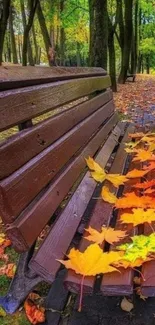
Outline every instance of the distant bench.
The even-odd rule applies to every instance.
[[[89,245],[88,241],[82,237],[86,223],[99,230],[103,224],[108,226],[113,220],[116,229],[123,228],[119,220],[120,213],[113,215],[113,206],[101,200],[94,200],[93,197],[100,196],[101,187],[97,186],[86,167],[85,157],[95,157],[96,161],[112,173],[126,173],[128,169],[135,168],[134,164],[129,164],[128,156],[124,149],[124,144],[128,139],[128,133],[134,132],[134,125],[119,122],[117,113],[115,112],[110,79],[106,72],[100,68],[61,68],[5,67],[0,70],[1,75],[0,110],[0,131],[6,130],[17,125],[20,131],[1,144],[0,149],[0,213],[8,235],[15,250],[21,254],[16,274],[12,282],[8,293],[4,298],[0,298],[1,305],[10,313],[14,312],[33,288],[42,281],[53,283],[52,289],[55,302],[59,291],[55,286],[55,280],[59,275],[60,263],[55,259],[62,259],[71,246],[76,245],[82,251]],[[122,272],[104,275],[100,288],[100,292],[105,295],[129,295],[133,293],[133,271],[127,269]],[[66,288],[73,292],[79,293],[80,289],[81,277],[69,270],[62,281]],[[84,294],[92,294],[96,283],[95,277],[86,277],[84,283]],[[57,108],[66,105],[57,114],[47,118],[34,125],[34,118]],[[65,305],[69,293],[62,288],[62,292],[57,299],[58,307]],[[45,231],[44,241],[41,243],[36,240],[48,223],[48,232]],[[133,180],[125,186],[124,191],[130,191]],[[151,283],[151,292],[155,293],[155,283]],[[119,191],[110,186],[117,196]],[[133,229],[129,233],[133,235]],[[52,321],[54,325],[58,322]]]

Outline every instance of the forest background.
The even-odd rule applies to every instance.
[[[128,74],[134,75],[137,73],[150,73],[155,74],[155,0],[0,0],[0,64],[9,63],[27,65],[47,65],[70,66],[93,66],[102,67],[109,72],[111,77],[113,90],[117,90],[117,81],[124,84]]]

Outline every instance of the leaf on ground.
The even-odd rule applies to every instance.
[[[0,317],[5,317],[7,315],[4,309],[0,306]]]
[[[98,274],[105,273],[107,273],[117,271],[117,269],[110,265],[120,259],[120,257],[122,253],[118,254],[118,252],[109,252],[103,253],[102,249],[96,244],[91,244],[83,253],[78,250],[74,248],[71,249],[69,254],[68,257],[69,259],[65,261],[63,260],[57,260],[61,263],[68,269],[72,269],[73,270],[78,274],[80,274],[84,276],[94,276]]]
[[[121,308],[122,310],[127,312],[131,312],[131,311],[134,307],[133,303],[132,303],[128,300],[126,300],[128,299],[124,297],[122,301],[121,302]]]
[[[5,275],[9,278],[13,278],[15,274],[16,269],[16,265],[14,263],[10,263],[1,267],[0,268],[0,275]]]
[[[125,175],[127,178],[136,178],[143,177],[148,171],[134,169],[132,170]]]
[[[104,201],[105,201],[112,204],[116,203],[117,197],[111,192],[110,192],[108,187],[107,186],[103,186],[102,188],[101,195]]]
[[[30,293],[24,304],[24,308],[26,313],[26,315],[31,324],[36,324],[41,323],[45,321],[45,310],[44,308],[39,306],[35,304],[35,298],[38,299],[38,294],[32,293],[31,295]]]
[[[155,193],[155,189],[151,188],[149,188],[144,191],[144,195],[151,194]]]
[[[120,219],[122,223],[130,224],[131,223],[134,225],[132,226],[136,226],[140,224],[149,223],[153,223],[151,222],[155,221],[155,209],[149,209],[145,210],[141,208],[137,208],[132,210],[132,213],[126,213],[122,214]]]
[[[141,287],[137,287],[136,290],[136,294],[139,295],[140,299],[142,299],[143,301],[147,301],[145,300],[149,297],[144,296],[141,291]]]
[[[125,194],[124,197],[117,199],[115,206],[117,209],[132,208],[132,207],[139,208],[150,208],[155,209],[155,199],[149,196],[143,196],[141,197],[137,196],[134,192],[130,192]]]
[[[136,141],[134,142],[133,141],[125,143],[125,146],[131,148],[132,149],[136,147],[138,144],[139,146],[140,141]]]
[[[85,237],[87,240],[94,242],[98,244],[102,244],[103,241],[107,241],[110,245],[111,244],[118,242],[127,236],[127,235],[126,231],[116,230],[114,228],[108,227],[103,227],[101,228],[101,232],[99,232],[91,227],[85,230],[90,234],[89,236]]]

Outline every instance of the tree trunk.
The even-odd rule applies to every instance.
[[[52,45],[51,43],[49,34],[47,29],[45,20],[42,10],[40,3],[40,1],[38,2],[37,11],[37,15],[40,27],[42,33],[45,46],[48,60],[49,61],[49,65],[51,65],[49,57],[49,49]]]
[[[25,55],[28,55],[28,60],[30,65],[33,66],[34,64],[34,62],[33,57],[31,44],[30,39],[28,34],[27,40],[24,41],[27,41],[27,54]],[[22,17],[23,25],[24,31],[26,27],[26,17],[24,4],[24,0],[20,0],[21,11]]]
[[[146,70],[147,74],[150,74],[150,57],[148,54],[146,57]]]
[[[2,3],[2,10],[0,18],[0,66],[2,63],[2,57],[3,49],[5,34],[7,26],[7,22],[9,17],[9,9],[11,0],[3,0]]]
[[[134,14],[134,21],[133,30],[132,39],[131,56],[131,74],[135,74],[137,69],[138,53],[138,17],[139,19],[138,14],[138,0],[135,1]]]
[[[39,65],[40,64],[39,53],[39,46],[38,46],[35,32],[34,23],[32,26],[32,32],[34,44],[35,50],[35,59],[34,57],[35,64]]]
[[[118,79],[119,83],[124,84],[126,80],[129,67],[129,61],[131,48],[132,34],[132,12],[133,0],[124,0],[125,10],[125,19],[124,38],[124,44],[122,62],[121,67],[121,71]]]
[[[94,29],[93,44],[91,44],[91,53],[90,57],[92,57],[91,65],[93,66],[105,68],[103,69],[107,70],[107,56],[108,36],[108,26],[107,5],[107,0],[96,0],[94,3],[94,12],[95,16],[94,25]]]
[[[24,29],[24,33],[23,46],[22,56],[23,62],[23,66],[26,66],[27,64],[27,57],[28,45],[28,41],[29,33],[31,29],[33,22],[34,17],[37,6],[39,0],[32,0],[28,3],[30,3],[30,11],[28,21]]]
[[[14,7],[10,6],[9,22],[10,35],[11,41],[11,46],[13,59],[13,63],[16,64],[18,63],[17,53],[16,46],[14,31],[13,26],[13,8]]]
[[[61,24],[60,31],[60,65],[63,66],[65,65],[65,31],[63,26]],[[63,13],[64,9],[64,1],[66,0],[60,0],[60,16]]]
[[[94,5],[94,0],[89,0],[89,29],[90,33],[89,48],[89,65],[92,66],[93,66],[93,63],[95,59],[94,58],[94,39],[95,23],[95,15],[94,8],[95,10]]]
[[[117,92],[117,88],[116,75],[116,61],[115,52],[114,37],[114,33],[113,31],[109,29],[108,43],[109,57],[109,69],[111,80],[112,86],[112,90],[115,92]]]

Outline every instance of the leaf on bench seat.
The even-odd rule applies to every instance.
[[[110,244],[112,244],[118,242],[127,236],[126,231],[116,230],[114,228],[108,227],[103,227],[101,228],[101,232],[99,232],[91,227],[90,227],[87,229],[86,230],[90,235],[86,237],[83,237],[90,241],[94,242],[98,244],[100,244],[104,241],[106,241]]]
[[[140,170],[134,169],[132,170],[125,175],[127,178],[138,178],[142,177],[148,173],[148,170]]]
[[[154,180],[143,182],[145,183],[138,183],[132,186],[134,186],[134,188],[141,189],[147,189],[151,187],[155,186],[155,180],[153,179]]]
[[[101,166],[95,162],[93,158],[89,157],[86,161],[89,168],[90,169],[94,171],[90,173],[92,174],[91,175],[97,182],[101,182],[101,183],[105,180],[107,180],[111,182],[115,187],[119,187],[119,186],[124,184],[124,183],[129,180],[126,177],[126,176],[118,174],[107,174]]]
[[[117,197],[111,192],[110,191],[108,187],[107,186],[103,186],[102,188],[101,195],[104,201],[112,204],[116,203]]]
[[[78,250],[74,248],[71,249],[68,255],[69,259],[65,261],[63,260],[57,260],[61,263],[68,269],[72,269],[73,270],[78,274],[80,274],[84,276],[94,276],[98,274],[105,273],[113,272],[118,270],[115,267],[111,266],[113,263],[121,259],[122,253],[120,252],[112,252],[114,251],[104,253],[102,249],[96,244],[91,244],[83,253]]]
[[[140,225],[138,224],[151,223],[154,221],[155,221],[155,209],[147,209],[146,212],[143,208],[132,209],[132,213],[126,213],[122,214],[120,219],[122,223],[133,224],[135,226]]]
[[[155,160],[155,155],[154,155],[150,152],[148,150],[142,149],[137,150],[139,149],[136,150],[139,152],[137,152],[135,157],[133,158],[133,162],[136,161],[144,162],[148,160],[148,161]]]
[[[117,209],[122,208],[120,209],[129,208],[146,208],[150,208],[155,209],[155,199],[149,196],[144,196],[140,197],[135,194],[134,192],[130,192],[125,194],[124,197],[117,199],[115,206]]]

